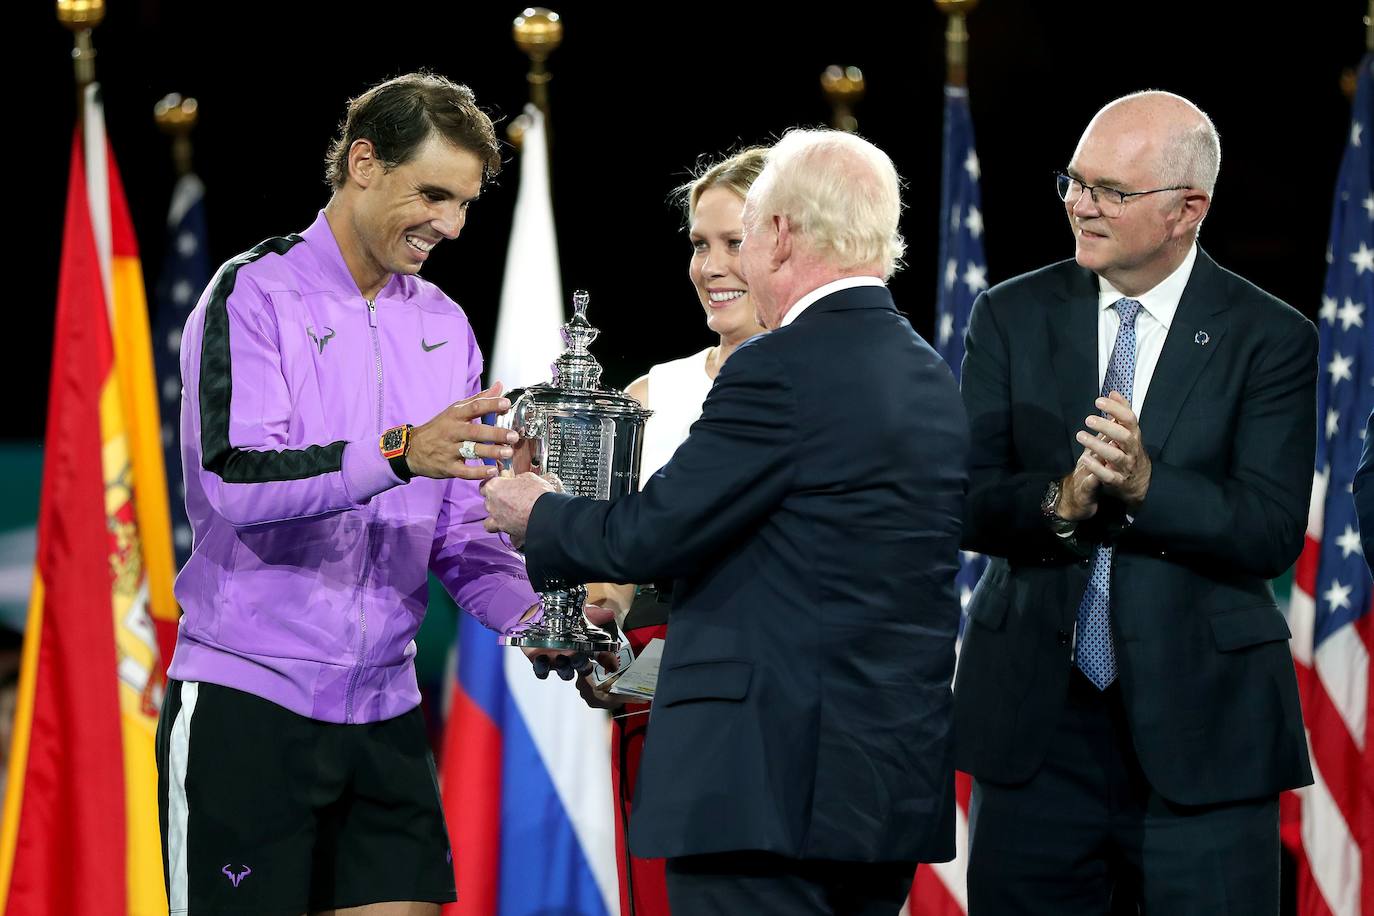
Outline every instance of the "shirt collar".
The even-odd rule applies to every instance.
[[[792,323],[807,308],[824,297],[843,290],[865,286],[886,286],[882,279],[871,276],[854,276],[831,281],[806,294],[790,307],[780,323],[779,327],[784,327]]]
[[[1111,308],[1120,298],[1129,298],[1139,302],[1143,310],[1167,330],[1171,325],[1196,260],[1198,246],[1194,242],[1181,264],[1167,277],[1153,288],[1140,296],[1128,297],[1115,288],[1105,279],[1099,276],[1099,309],[1104,310]]]
[[[312,253],[324,267],[336,287],[345,292],[352,292],[361,295],[344,258],[340,247],[326,216],[325,211],[321,208],[315,221],[299,234],[309,246]],[[393,274],[388,277],[386,282],[374,301],[378,301],[391,294],[399,281],[397,275]]]

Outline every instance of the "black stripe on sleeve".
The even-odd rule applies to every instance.
[[[252,483],[301,479],[339,471],[346,442],[340,441],[324,446],[314,445],[301,449],[258,451],[234,448],[229,438],[232,377],[227,300],[234,288],[239,269],[269,254],[282,255],[304,239],[295,234],[284,237],[268,239],[227,263],[214,280],[207,306],[202,340],[199,390],[202,466],[230,483]]]

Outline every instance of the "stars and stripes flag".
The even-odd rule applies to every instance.
[[[1374,331],[1368,309],[1374,302],[1374,188],[1370,143],[1374,143],[1374,56],[1366,55],[1361,64],[1351,126],[1337,185],[1327,253],[1328,269],[1318,321],[1320,334],[1319,437],[1311,507],[1304,549],[1294,574],[1289,623],[1316,783],[1284,797],[1284,840],[1298,859],[1298,916],[1358,916],[1374,912],[1374,756],[1366,727],[1371,696],[1369,661],[1374,639],[1370,574],[1364,562],[1351,486],[1360,455],[1365,422],[1374,403]]]
[[[964,354],[964,339],[973,304],[979,293],[988,287],[986,262],[983,246],[983,219],[979,186],[980,166],[976,151],[967,91],[965,87],[945,86],[944,134],[940,251],[939,255],[940,275],[937,293],[936,348],[959,380]],[[965,552],[962,556],[957,581],[962,605],[966,606],[987,561],[981,555]]]
[[[182,329],[202,290],[208,285],[212,269],[208,249],[203,183],[193,172],[179,178],[174,188],[167,218],[167,243],[162,270],[155,293],[156,308],[153,317],[152,342],[161,420],[161,440],[166,470],[175,564],[178,571],[189,558],[192,540],[191,529],[185,510],[183,473],[181,463],[179,418],[182,393],[179,354]],[[162,645],[164,663],[169,663],[175,640],[175,621],[165,624],[159,620],[159,640]]]
[[[936,319],[936,348],[959,380],[964,354],[964,338],[973,304],[979,293],[988,287],[986,262],[983,246],[983,219],[979,186],[980,172],[966,87],[945,85],[941,226]],[[907,907],[911,916],[962,916],[966,913],[967,815],[971,784],[968,774],[956,773],[956,858],[951,862],[919,867]],[[986,564],[986,559],[977,553],[963,552],[956,580],[963,608],[967,603]]]
[[[146,301],[133,224],[105,127],[97,85],[84,88],[83,117],[75,129],[59,278],[34,581],[26,627],[0,838],[0,914],[31,916],[86,913],[139,916],[168,913],[162,875],[153,745],[165,680],[153,620],[175,620],[171,552]]]

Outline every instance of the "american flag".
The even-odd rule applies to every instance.
[[[965,87],[945,86],[945,98],[940,251],[939,255],[940,275],[937,293],[936,348],[959,380],[964,353],[964,338],[973,303],[979,293],[988,287],[986,261],[982,244],[983,218],[979,186],[980,166],[976,151],[967,91]],[[962,605],[966,606],[987,561],[979,554],[963,552],[957,581]]]
[[[980,171],[966,87],[946,85],[945,92],[941,225],[937,298],[936,347],[958,380],[964,355],[964,337],[973,304],[979,293],[988,287],[986,262],[982,243],[983,219],[979,186]],[[956,774],[956,858],[951,862],[919,867],[907,907],[910,916],[962,916],[966,913],[967,815],[971,784],[967,773]],[[977,553],[961,552],[960,568],[956,579],[962,606],[966,607],[987,560]],[[965,622],[961,617],[960,634]]]
[[[159,387],[159,402],[176,567],[179,571],[189,556],[191,545],[191,529],[185,513],[185,491],[180,451],[179,422],[181,394],[179,352],[182,329],[201,292],[208,283],[211,271],[207,240],[203,184],[196,175],[189,173],[180,178],[174,189],[168,216],[168,241],[161,274],[156,291],[156,311],[153,317],[152,340],[156,375]]]
[[[1292,642],[1316,784],[1284,797],[1284,840],[1298,858],[1298,916],[1358,916],[1374,912],[1374,756],[1366,731],[1371,697],[1369,659],[1374,640],[1370,574],[1363,557],[1351,485],[1360,455],[1366,420],[1374,403],[1374,336],[1366,312],[1374,300],[1374,184],[1371,174],[1370,144],[1374,142],[1374,58],[1367,54],[1361,64],[1351,125],[1337,185],[1327,253],[1328,269],[1318,320],[1320,334],[1319,433],[1312,499],[1304,550],[1296,567],[1290,606]]]

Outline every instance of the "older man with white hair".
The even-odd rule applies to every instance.
[[[888,157],[870,143],[842,132],[794,130],[777,144],[746,199],[741,263],[763,325],[774,330],[744,343],[722,369],[685,444],[640,492],[609,503],[563,495],[534,475],[493,481],[485,489],[492,528],[523,541],[532,582],[679,579],[630,828],[630,846],[637,855],[668,858],[668,891],[674,914],[896,914],[909,890],[916,863],[946,860],[954,854],[950,684],[959,607],[954,588],[966,477],[967,423],[951,373],[896,308],[884,284],[901,256],[899,179]]]
[[[1277,914],[1280,865],[1278,792],[1312,782],[1285,622],[1267,580],[1290,568],[1303,546],[1314,454],[1317,336],[1304,316],[1216,263],[1196,243],[1210,206],[1221,155],[1213,122],[1191,102],[1166,92],[1144,92],[1116,100],[1095,115],[1057,184],[1075,242],[1075,257],[991,288],[973,306],[962,379],[973,439],[965,545],[994,557],[970,603],[956,688],[957,764],[974,775],[968,884],[970,915],[1098,916],[1107,912],[1209,916]]]

